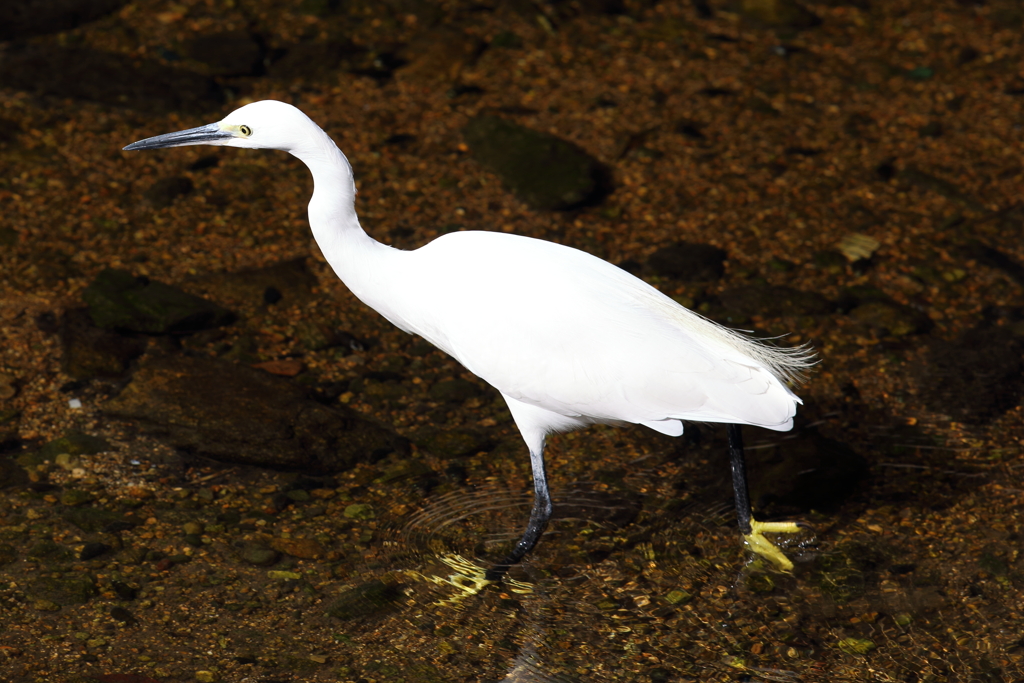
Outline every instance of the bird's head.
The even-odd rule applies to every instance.
[[[186,130],[151,137],[128,145],[123,149],[127,151],[194,145],[212,145],[259,149],[274,149],[292,152],[303,139],[303,134],[307,126],[315,124],[302,112],[294,106],[274,100],[266,100],[248,104],[234,111],[218,122]]]

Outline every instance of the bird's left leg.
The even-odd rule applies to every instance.
[[[730,424],[727,427],[735,503],[739,529],[745,542],[752,551],[768,560],[781,570],[788,572],[793,569],[793,565],[783,552],[763,536],[763,532],[776,533],[798,533],[802,528],[799,522],[759,522],[753,518],[747,482],[743,441],[740,425]]]
[[[490,581],[497,581],[501,579],[511,566],[518,564],[535,546],[543,533],[552,514],[552,505],[546,477],[546,471],[543,453],[543,445],[538,449],[531,448],[530,452],[534,487],[534,500],[529,522],[524,534],[507,557],[487,571],[486,578]]]

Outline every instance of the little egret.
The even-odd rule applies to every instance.
[[[313,174],[314,190],[307,209],[313,234],[329,264],[354,295],[405,332],[419,334],[501,392],[530,452],[535,496],[527,529],[509,555],[487,573],[495,581],[534,548],[552,513],[543,453],[546,435],[599,423],[644,425],[666,435],[681,436],[684,421],[726,423],[739,529],[751,549],[788,571],[792,562],[763,536],[763,532],[796,532],[797,523],[761,523],[752,518],[747,487],[740,424],[790,431],[799,399],[785,384],[814,362],[809,348],[784,349],[772,347],[712,323],[627,272],[585,252],[546,241],[504,233],[471,231],[449,233],[411,252],[379,244],[362,229],[355,210],[356,189],[350,163],[328,135],[299,109],[275,100],[244,105],[219,122],[134,142],[125,151],[201,144],[286,151],[301,160]]]

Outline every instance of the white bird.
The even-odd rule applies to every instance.
[[[275,100],[244,105],[217,123],[134,142],[125,151],[201,144],[286,151],[301,160],[311,171],[315,187],[307,210],[314,238],[337,275],[358,298],[405,332],[419,334],[501,392],[530,452],[535,494],[529,526],[510,554],[487,574],[495,580],[533,548],[552,514],[543,454],[546,435],[599,423],[637,423],[673,437],[683,434],[683,420],[729,424],[730,451],[740,530],[750,547],[786,571],[793,566],[784,554],[762,536],[763,531],[794,532],[796,523],[760,523],[751,518],[739,425],[753,425],[779,431],[791,430],[799,398],[786,385],[814,362],[809,348],[785,349],[769,346],[718,325],[685,308],[635,276],[592,255],[551,242],[504,233],[477,231],[451,232],[414,251],[398,250],[375,241],[362,229],[355,210],[356,189],[350,162],[328,135],[299,109]]]

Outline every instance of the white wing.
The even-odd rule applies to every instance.
[[[639,279],[591,255],[553,243],[500,233],[464,232],[450,234],[404,256],[402,281],[418,283],[413,290],[388,288],[388,310],[377,309],[402,328],[421,334],[509,397],[566,416],[594,422],[619,421],[647,424],[666,433],[680,433],[675,420],[743,423],[783,430],[790,428],[798,399],[777,376],[806,366],[806,358],[788,355],[729,331],[685,309]]]

